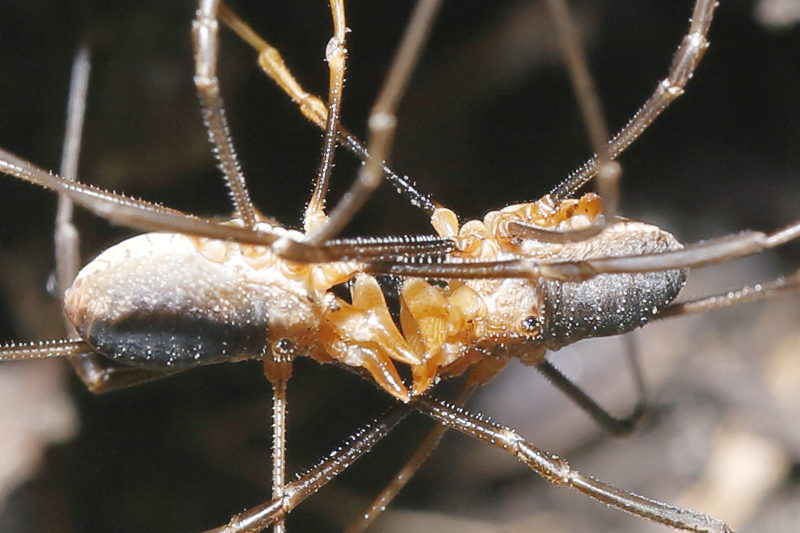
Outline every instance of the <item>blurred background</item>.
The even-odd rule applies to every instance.
[[[641,427],[627,439],[610,438],[533,370],[515,364],[476,395],[470,407],[520,430],[533,444],[568,458],[575,467],[626,489],[725,518],[737,531],[794,532],[800,520],[800,314],[795,295],[709,314],[655,323],[632,335],[642,359],[652,408]],[[266,500],[269,493],[270,388],[256,364],[218,365],[130,390],[93,398],[59,361],[3,364],[0,374],[0,532],[196,531],[220,525],[232,514]],[[230,209],[203,130],[192,80],[191,20],[195,6],[189,0],[120,2],[5,0],[0,25],[0,146],[51,170],[59,165],[71,58],[81,38],[90,42],[93,62],[80,179],[206,216],[224,216]],[[800,18],[796,0],[728,0],[719,7],[710,37],[712,46],[685,94],[623,157],[622,214],[663,226],[686,243],[748,228],[769,231],[800,218]],[[590,155],[582,123],[558,55],[551,23],[542,3],[507,0],[488,3],[447,2],[401,109],[392,166],[465,218],[542,195]],[[666,531],[544,482],[505,454],[459,435],[451,435],[376,526],[374,531],[549,532]],[[258,69],[252,52],[223,29],[220,76],[242,164],[260,209],[297,228],[317,168],[321,136]],[[688,26],[690,1],[618,0],[572,3],[611,128],[623,125],[664,76],[672,54]],[[53,270],[52,235],[55,195],[5,177],[0,184],[0,341],[62,337],[58,303],[46,289]],[[299,360],[290,388],[289,462],[292,473],[308,467],[390,403],[376,388],[335,368]],[[354,519],[414,448],[430,424],[414,416],[379,447],[290,516],[289,531],[338,531]],[[349,62],[343,122],[360,135],[410,11],[410,1],[350,2]],[[324,48],[332,31],[325,1],[237,2],[232,6],[280,51],[303,85],[319,95],[328,90]],[[584,341],[553,354],[552,361],[613,411],[622,414],[636,403],[620,339]],[[723,291],[792,271],[800,265],[800,249],[796,244],[753,258],[693,272],[682,298]],[[350,236],[430,233],[426,217],[385,186],[346,231]],[[78,211],[84,262],[132,233]],[[359,163],[341,152],[334,177],[333,198],[351,182]]]

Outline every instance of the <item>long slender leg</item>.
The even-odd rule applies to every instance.
[[[447,430],[446,426],[437,424],[428,434],[413,454],[372,502],[367,510],[348,526],[345,533],[360,533],[366,530],[374,521],[390,504],[413,477],[430,455],[438,446]],[[490,381],[498,373],[505,368],[507,360],[485,359],[470,368],[464,382],[452,401],[456,406],[463,406],[476,389]]]
[[[291,510],[334,478],[367,452],[393,429],[412,410],[413,401],[408,404],[398,404],[381,417],[363,427],[316,466],[301,475],[294,481],[285,485],[283,496],[247,510],[232,517],[228,524],[207,531],[206,533],[255,533],[284,519]]]
[[[0,361],[52,358],[66,358],[89,390],[94,393],[100,393],[136,385],[164,377],[175,372],[154,372],[116,364],[95,353],[93,348],[81,340],[61,339],[20,344],[13,343],[0,346]],[[84,187],[76,181],[91,66],[88,47],[84,44],[77,50],[73,63],[67,109],[67,122],[62,154],[61,170],[63,177],[47,176],[52,179],[60,180],[66,185],[79,188]],[[54,235],[57,283],[59,292],[62,298],[65,290],[70,286],[79,269],[79,236],[72,222],[73,202],[66,189],[61,189],[59,195]],[[65,317],[65,326],[69,337],[77,337],[75,330]],[[100,191],[88,189],[90,195]]]
[[[419,0],[402,38],[400,47],[394,59],[388,76],[371,112],[368,124],[370,133],[367,146],[371,156],[361,169],[356,180],[331,213],[326,224],[312,231],[306,238],[307,242],[320,244],[336,236],[359,210],[383,179],[382,163],[388,156],[396,127],[396,109],[403,94],[432,27],[433,22],[442,0]]]
[[[341,260],[368,261],[372,258],[400,255],[426,255],[440,252],[451,245],[447,239],[439,239],[435,237],[343,240],[319,247],[286,238],[282,235],[262,227],[257,230],[223,223],[194,216],[156,204],[114,193],[89,185],[68,180],[60,176],[50,173],[28,161],[0,148],[0,172],[69,196],[76,203],[99,216],[111,222],[142,230],[178,232],[204,237],[226,240],[235,240],[241,243],[272,246],[276,253],[288,259],[300,262],[327,262]]]
[[[709,45],[707,38],[714,11],[718,4],[718,0],[697,0],[694,6],[688,33],[684,36],[673,58],[667,77],[658,84],[654,92],[630,120],[608,143],[607,154],[610,159],[615,159],[631,145],[674,100],[683,94],[685,86],[691,78]],[[552,190],[551,195],[559,201],[570,196],[578,189],[596,175],[600,167],[598,156],[594,156]]]
[[[569,464],[558,456],[534,447],[513,429],[497,425],[457,407],[452,407],[430,397],[425,396],[418,399],[414,406],[417,410],[452,428],[506,451],[511,454],[545,479],[557,485],[570,487],[612,507],[667,526],[697,532],[730,533],[731,529],[723,522],[705,514],[686,509],[682,509],[617,488],[571,468]]]
[[[304,90],[288,69],[279,51],[258,35],[236,14],[222,1],[219,8],[219,17],[224,23],[257,52],[259,66],[295,103],[304,117],[321,128],[326,128],[328,110],[322,100]],[[399,176],[387,166],[381,162],[384,175],[400,193],[406,196],[413,205],[422,209],[431,215],[438,205],[428,195],[420,192],[407,176]],[[355,136],[341,126],[336,133],[337,141],[356,156],[365,161],[370,159],[367,149]]]
[[[557,33],[559,40],[559,46],[569,74],[573,90],[576,96],[585,124],[591,147],[602,158],[606,149],[605,145],[609,137],[606,121],[592,76],[589,70],[581,42],[568,8],[566,0],[545,0],[557,29]]]
[[[223,225],[182,214],[159,206],[109,193],[93,187],[69,183],[61,183],[59,179],[4,151],[0,151],[0,170],[7,173],[70,195],[74,200],[111,221],[143,229],[178,231],[215,238],[233,238],[245,243],[260,244],[273,244],[280,239],[273,233]],[[705,39],[716,2],[709,0],[698,0],[689,34],[684,39],[675,57],[668,77],[627,127],[612,142],[612,155],[614,143],[626,138],[628,145],[671,100],[679,94],[699,61],[707,44]],[[585,279],[596,274],[595,267],[618,268],[622,259],[616,258],[603,265],[599,259],[592,265],[549,265],[545,267],[525,264],[515,261],[473,265],[466,267],[458,265],[436,265],[425,274],[427,267],[423,265],[405,265],[399,260],[384,262],[373,267],[374,272],[386,270],[390,273],[438,277],[484,277],[486,272],[492,277],[514,276],[529,277],[551,277],[557,279]],[[707,245],[700,245],[713,259],[697,259],[687,255],[673,263],[643,264],[655,258],[641,258],[630,267],[638,271],[671,268],[676,263],[678,268],[718,261],[752,252],[740,251],[726,255],[726,246],[718,247],[712,252]],[[338,259],[319,248],[283,239],[275,250],[285,257],[300,261],[320,262]],[[205,18],[198,19],[198,39],[203,42],[215,43],[215,17]],[[205,70],[214,64],[215,46],[201,46],[204,56],[198,55],[198,61]],[[215,0],[206,0],[201,6],[200,14],[215,14]],[[566,185],[558,189],[565,195],[577,185]],[[587,166],[593,168],[589,175],[597,169],[595,162]],[[739,242],[747,247],[747,237]]]
[[[84,120],[91,65],[88,46],[84,44],[79,47],[73,62],[67,109],[67,123],[62,152],[61,173],[67,180],[76,181]],[[59,193],[54,236],[55,246],[56,270],[59,293],[62,298],[66,290],[77,274],[79,267],[79,237],[76,229],[72,222],[73,202],[67,195]],[[65,318],[65,325],[70,336],[75,336],[75,330]]]
[[[437,448],[448,428],[440,424],[436,424],[426,436],[411,456],[390,481],[360,516],[348,526],[344,533],[363,533],[374,521],[390,504],[413,477],[433,451]],[[462,406],[478,386],[478,383],[465,383],[452,401],[455,405]]]
[[[123,365],[110,361],[95,353],[93,348],[83,341],[68,339],[60,339],[25,343],[11,343],[0,346],[0,361],[11,361],[58,358],[66,358],[70,361],[80,361],[77,371],[79,376],[91,392],[98,394],[133,386],[163,378],[176,373],[175,371],[154,371]]]
[[[330,8],[333,22],[334,34],[326,48],[326,58],[329,70],[329,87],[327,113],[323,144],[322,157],[312,195],[304,214],[304,228],[307,233],[326,223],[325,202],[331,175],[342,102],[345,77],[346,61],[346,25],[344,0],[330,0]]]
[[[323,250],[295,241],[288,241],[273,232],[223,224],[212,220],[196,217],[156,204],[114,193],[89,185],[71,181],[48,172],[25,160],[0,148],[0,172],[13,176],[60,193],[65,193],[76,203],[103,218],[112,222],[143,230],[179,232],[212,238],[236,240],[243,243],[252,244],[271,245],[281,240],[285,242],[281,250],[284,255],[306,262],[323,262],[328,260]]]
[[[512,223],[511,229],[517,236],[531,238],[548,242],[574,242],[584,240],[598,234],[606,224],[612,223],[619,204],[619,181],[622,169],[614,160],[631,145],[671,103],[682,94],[709,45],[707,37],[717,0],[698,0],[694,8],[689,31],[684,37],[675,54],[667,77],[661,81],[652,95],[626,125],[607,144],[608,134],[595,89],[580,46],[579,39],[571,23],[565,0],[546,0],[559,30],[560,44],[587,127],[595,155],[567,178],[555,187],[547,197],[554,206],[573,194],[594,176],[598,178],[597,189],[604,201],[604,222],[591,227],[575,231],[561,232],[546,230],[522,223]]]
[[[769,234],[753,231],[747,231],[688,245],[682,249],[653,254],[597,258],[583,261],[544,263],[522,258],[494,261],[443,261],[437,264],[402,260],[376,261],[369,263],[366,270],[371,273],[448,279],[499,278],[513,277],[535,279],[543,278],[565,281],[582,281],[601,274],[618,273],[632,273],[694,268],[716,264],[758,253],[800,238],[800,220]]]
[[[346,57],[346,31],[344,0],[331,0],[330,7],[333,22],[334,34],[326,49],[326,57],[330,73],[327,122],[324,136],[322,156],[313,193],[304,215],[304,228],[308,231],[325,223],[325,198],[328,189],[336,143],[336,137],[343,94]],[[273,387],[273,437],[272,460],[272,499],[283,499],[285,486],[286,450],[287,386],[291,371],[291,360],[281,361],[265,362],[264,369]],[[281,519],[274,524],[273,533],[285,533],[285,522]]]
[[[640,368],[635,358],[629,358],[632,368],[639,399],[630,414],[623,418],[618,418],[611,415],[594,400],[549,362],[545,359],[535,368],[555,386],[565,394],[583,410],[604,430],[616,436],[624,436],[629,434],[644,412],[645,408],[645,390]]]
[[[257,231],[251,230],[247,223],[247,212],[252,208],[240,173],[234,172],[238,167],[225,123],[224,110],[216,77],[216,53],[217,47],[215,9],[215,1],[203,1],[194,24],[197,49],[198,77],[202,101],[207,101],[206,108],[210,134],[221,146],[217,147],[221,166],[228,169],[226,176],[240,216],[244,219],[245,227],[230,226],[192,216],[154,204],[112,193],[49,173],[10,153],[0,150],[0,171],[65,194],[73,200],[107,220],[145,230],[182,232],[211,238],[234,239],[244,243],[274,245],[278,253],[290,259],[307,262],[320,262],[368,255],[372,243],[358,242],[351,246],[341,242],[334,245],[338,252],[332,255],[319,247],[279,238],[273,233],[262,228]],[[405,178],[400,178],[383,165],[385,173],[395,177],[413,203],[431,211],[435,208],[428,198],[415,190]],[[419,249],[416,242],[406,242],[392,254],[427,254],[433,252],[426,242]],[[368,158],[366,151],[354,137],[345,133],[343,143],[364,158]],[[323,113],[327,116],[327,110],[322,106]],[[440,248],[443,241],[433,247]]]
[[[256,212],[249,195],[244,176],[237,158],[228,126],[216,70],[218,59],[218,32],[217,11],[220,0],[200,0],[192,28],[195,50],[195,74],[194,78],[202,108],[203,118],[207,129],[209,140],[214,147],[214,153],[224,177],[234,206],[236,217],[242,219],[245,227],[254,228],[257,221]]]
[[[515,277],[535,279],[542,278],[566,281],[580,281],[605,273],[629,273],[700,267],[739,258],[779,246],[800,237],[800,222],[795,222],[771,234],[749,231],[693,244],[678,250],[646,255],[610,257],[574,262],[543,263],[523,258],[494,261],[448,261],[438,256],[420,262],[416,258],[363,259],[365,271],[381,274],[441,278],[500,278]],[[0,149],[0,171],[58,192],[66,192],[75,201],[108,220],[144,229],[178,231],[213,238],[234,239],[243,243],[272,245],[275,252],[286,258],[302,262],[325,262],[346,259],[359,260],[357,249],[341,250],[336,254],[324,247],[319,248],[300,242],[282,238],[271,232],[226,225],[187,215],[161,206],[111,193],[53,175],[10,153]]]
[[[706,312],[735,305],[766,299],[785,292],[796,291],[800,289],[800,270],[796,270],[789,275],[747,286],[721,294],[708,296],[688,301],[673,303],[666,307],[654,318],[660,319]]]
[[[52,175],[9,153],[0,150],[0,170],[15,176],[69,195],[74,200],[103,217],[116,222],[148,230],[178,231],[215,238],[232,238],[245,243],[275,245],[276,251],[287,258],[307,262],[320,262],[341,259],[333,256],[318,247],[319,243],[305,244],[280,238],[268,231],[250,231],[255,224],[255,215],[236,158],[232,142],[228,133],[216,72],[216,60],[218,44],[216,15],[218,0],[202,0],[193,26],[196,50],[196,80],[209,133],[236,206],[237,213],[243,220],[245,227],[223,226],[214,222],[193,217],[149,203],[128,198]],[[340,80],[333,83],[331,92],[340,96],[343,73],[343,62],[340,56],[339,67],[332,67],[332,77]],[[342,40],[345,31],[343,10],[333,8],[337,34],[336,41]],[[400,60],[398,71],[402,76],[395,88],[404,87],[403,68],[410,73],[411,65]],[[336,113],[329,113],[331,119],[329,129],[336,132]],[[365,248],[359,244],[352,252],[343,251],[345,255],[360,255],[358,248]],[[332,154],[333,141],[329,135],[327,154]],[[417,41],[412,40],[407,40],[411,53]],[[344,47],[340,44],[335,47],[342,57]],[[334,98],[334,108],[338,110],[338,99]],[[329,170],[329,161],[322,167]],[[319,192],[327,187],[321,186]]]
[[[607,141],[609,137],[608,129],[591,73],[590,73],[580,39],[569,12],[566,0],[547,0],[546,2],[556,26],[559,39],[559,44],[584,121],[592,150],[596,153],[598,173],[596,188],[603,201],[603,217],[590,227],[578,230],[564,231],[543,230],[531,225],[516,223],[510,228],[517,236],[545,240],[549,242],[573,242],[587,239],[601,232],[605,226],[614,222],[619,202],[619,182],[621,174],[621,166],[612,159]],[[544,206],[543,200],[551,200],[552,209],[558,209],[559,198],[546,197],[539,201]]]
[[[455,251],[456,247],[454,242],[448,239],[437,236],[426,236],[404,235],[397,237],[363,237],[347,239],[338,239],[325,243],[325,249],[332,255],[346,260],[350,259],[364,261],[381,258],[418,255],[423,256],[440,256]]]
[[[77,180],[78,166],[91,67],[89,48],[86,44],[81,44],[75,56],[72,67],[70,88],[67,107],[67,123],[62,151],[61,172],[65,179],[73,182]],[[80,266],[79,237],[78,232],[72,222],[73,202],[65,193],[59,193],[54,236],[56,272],[59,296],[63,302],[65,290],[72,284]],[[91,376],[101,371],[101,365],[94,354],[86,353],[67,358],[71,365],[80,378],[89,386],[92,380]],[[76,338],[78,333],[64,315],[65,330],[69,337]]]
[[[272,498],[279,500],[283,498],[285,487],[286,453],[287,397],[287,385],[292,372],[291,353],[280,353],[280,349],[276,347],[275,351],[276,361],[266,361],[263,366],[265,374],[270,381],[273,388],[272,426],[273,430],[272,463]],[[273,526],[274,533],[285,533],[285,523],[281,518]]]
[[[57,341],[28,345],[29,349],[18,345],[16,352],[0,351],[0,357],[12,359],[19,357],[42,355],[48,357],[65,356],[77,374],[89,390],[96,393],[134,385],[162,377],[162,373],[156,373],[115,365],[95,352],[82,342]],[[85,43],[78,48],[73,62],[67,108],[67,122],[62,152],[61,172],[65,179],[72,182],[77,180],[80,150],[91,66],[89,49]],[[60,296],[63,302],[64,293],[76,276],[80,265],[79,235],[72,221],[73,203],[69,196],[60,192],[57,209],[54,237],[57,283]],[[76,338],[77,334],[70,322],[64,317],[65,328],[69,337]]]
[[[287,484],[283,496],[247,510],[231,518],[228,524],[208,531],[205,533],[255,533],[281,520],[297,505],[348,467],[382,438],[413,408],[427,415],[442,424],[507,451],[545,479],[557,485],[568,486],[612,507],[671,527],[699,532],[728,533],[732,531],[724,522],[699,512],[675,507],[614,487],[571,468],[563,459],[533,446],[514,430],[491,423],[462,409],[450,406],[430,397],[416,397],[408,404],[398,405],[380,419],[364,428],[317,466],[301,476],[294,482]]]

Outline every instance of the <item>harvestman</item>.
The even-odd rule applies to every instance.
[[[490,379],[512,357],[517,357],[559,382],[560,376],[543,358],[545,352],[582,338],[623,333],[652,319],[726,306],[796,287],[798,279],[779,279],[733,293],[681,304],[670,304],[682,285],[685,269],[724,261],[780,245],[800,235],[798,222],[768,236],[754,231],[685,247],[657,228],[615,216],[619,168],[614,161],[682,91],[704,53],[715,1],[697,0],[689,31],[678,48],[668,76],[625,128],[614,137],[608,135],[563,3],[549,2],[564,41],[563,48],[586,118],[596,156],[537,203],[515,205],[461,225],[453,212],[438,206],[384,166],[394,129],[396,108],[433,19],[438,1],[420,2],[370,121],[369,151],[337,123],[344,83],[346,32],[343,1],[330,3],[335,33],[326,51],[331,77],[327,106],[301,89],[285,68],[277,51],[253,33],[232,11],[214,1],[201,1],[194,24],[197,87],[207,128],[235,207],[232,222],[214,222],[54,176],[5,151],[0,151],[0,171],[55,190],[108,220],[140,229],[171,232],[139,236],[110,249],[84,268],[66,295],[66,313],[82,339],[3,347],[2,360],[68,357],[91,390],[101,392],[154,379],[185,368],[226,361],[260,359],[274,388],[273,500],[236,516],[218,531],[258,531],[271,525],[282,532],[284,515],[368,450],[411,410],[422,412],[443,424],[505,449],[548,480],[570,486],[612,506],[669,526],[698,531],[729,531],[722,521],[617,489],[571,469],[562,459],[531,446],[517,433],[433,398],[428,392],[438,378],[468,372],[467,390]],[[218,16],[259,52],[259,64],[300,106],[302,113],[326,130],[322,162],[304,219],[305,233],[285,230],[260,215],[252,205],[228,132],[216,73]],[[285,391],[294,355],[309,355],[320,362],[334,362],[367,377],[402,402],[383,418],[363,428],[321,464],[288,484],[284,477]],[[431,215],[438,237],[333,240],[385,176]],[[362,171],[343,200],[326,215],[325,196],[337,142],[366,160]],[[400,331],[395,325],[373,275],[402,275]],[[615,423],[569,382],[559,384],[604,424]],[[600,197],[590,194],[572,200],[577,190],[597,175]],[[328,289],[351,281],[351,303],[334,296]],[[408,364],[413,378],[410,388],[400,378],[394,364]],[[422,455],[435,445],[437,431],[421,449]],[[433,285],[423,279],[454,280]]]

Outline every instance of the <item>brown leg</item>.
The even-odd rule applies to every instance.
[[[543,278],[564,281],[584,281],[600,274],[648,272],[694,268],[716,264],[751,255],[780,246],[800,237],[800,220],[770,234],[754,231],[747,231],[688,245],[681,249],[654,254],[596,258],[584,261],[568,262],[541,263],[528,259],[515,259],[480,262],[443,262],[439,264],[421,264],[396,260],[376,261],[367,268],[370,273],[447,279],[504,278],[513,277],[535,279]]]
[[[221,20],[258,53],[258,63],[261,68],[295,103],[305,118],[325,130],[328,118],[328,111],[324,103],[316,96],[305,91],[286,66],[279,51],[258,35],[237,15],[224,3],[224,2],[220,4],[219,15]],[[407,176],[399,176],[384,163],[380,163],[384,175],[400,193],[406,196],[412,204],[432,214],[438,205],[426,194],[419,191]],[[348,150],[364,161],[372,159],[363,143],[351,133],[340,126],[336,134],[337,141]]]
[[[62,150],[61,173],[66,180],[76,181],[86,103],[91,65],[88,47],[82,44],[77,53],[72,68],[70,90],[68,100],[66,132]],[[59,194],[54,235],[56,270],[59,294],[62,302],[65,290],[72,284],[80,266],[79,235],[72,222],[73,202],[66,194]],[[65,318],[67,333],[71,338],[77,335],[73,327]]]
[[[346,37],[347,29],[346,25],[344,0],[331,0],[330,7],[335,35],[329,40],[326,50],[326,59],[329,70],[329,87],[326,122],[321,162],[318,171],[313,192],[304,214],[304,228],[307,234],[327,223],[327,218],[325,214],[325,201],[329,186],[332,169],[344,87],[346,63]],[[311,241],[319,244],[319,241]]]
[[[372,502],[366,511],[360,514],[358,518],[349,525],[344,533],[363,533],[375,520],[391,503],[421,467],[433,451],[437,448],[448,428],[438,423],[428,434],[411,456]],[[478,381],[474,379],[468,379],[456,396],[453,400],[454,404],[458,406],[464,405],[475,389],[496,374],[505,365],[503,365]]]
[[[570,487],[612,507],[661,524],[679,529],[699,532],[730,533],[731,529],[723,522],[702,513],[679,508],[614,487],[571,468],[566,461],[557,456],[533,446],[514,430],[491,423],[460,408],[450,406],[433,398],[425,396],[418,399],[414,406],[417,410],[454,429],[488,443],[511,454],[545,479],[557,485]]]
[[[228,524],[208,531],[205,533],[256,533],[284,519],[291,510],[334,478],[367,452],[393,429],[411,410],[411,404],[400,404],[390,410],[385,415],[362,428],[342,445],[331,452],[327,458],[292,482],[285,485],[283,496],[247,510],[232,517]]]
[[[696,0],[690,22],[690,28],[676,50],[666,78],[659,83],[651,96],[621,130],[609,141],[605,151],[596,152],[601,155],[605,152],[610,160],[615,159],[627,149],[673,101],[683,94],[684,89],[700,62],[709,45],[707,38],[714,11],[718,4],[718,0]],[[596,155],[553,189],[551,193],[556,200],[561,200],[570,196],[598,173],[600,159]]]
[[[229,225],[213,220],[194,216],[156,204],[114,193],[86,184],[71,181],[43,169],[24,159],[0,148],[0,172],[54,191],[66,193],[73,201],[102,218],[115,223],[142,230],[181,233],[222,240],[233,240],[245,244],[272,246],[274,252],[290,260],[317,263],[345,260],[369,261],[376,256],[382,257],[387,247],[393,249],[387,256],[419,253],[425,255],[450,248],[448,240],[432,237],[412,238],[364,239],[334,241],[321,247],[285,238],[265,229],[254,230],[249,228]]]
[[[93,348],[81,340],[60,339],[19,344],[13,343],[0,346],[0,361],[6,361],[57,358],[67,358],[73,365],[78,375],[90,391],[97,394],[137,385],[162,378],[175,373],[174,371],[157,371],[147,370],[115,363],[95,353]]]
[[[800,270],[796,270],[790,275],[747,286],[721,294],[709,296],[689,301],[673,303],[662,310],[655,318],[660,319],[691,314],[701,313],[740,304],[769,298],[775,295],[800,289]]]
[[[292,372],[291,353],[285,359],[282,354],[276,352],[276,360],[264,362],[264,372],[273,386],[272,426],[273,434],[272,459],[272,498],[276,500],[283,500],[285,487],[286,453],[287,394],[287,385]],[[282,518],[273,525],[273,533],[285,533],[285,525]]]
[[[249,195],[244,176],[237,158],[227,120],[216,71],[218,59],[218,28],[217,13],[219,0],[200,0],[192,28],[195,50],[195,74],[194,78],[202,108],[202,113],[209,139],[214,148],[214,152],[228,188],[234,207],[236,217],[242,219],[245,227],[254,228],[256,223],[256,212]]]
[[[368,123],[370,134],[366,149],[372,154],[360,171],[354,183],[332,211],[325,225],[317,228],[306,236],[307,243],[321,244],[337,235],[360,209],[383,179],[382,162],[388,157],[396,126],[396,109],[405,90],[416,63],[429,34],[440,4],[442,0],[419,0],[414,12],[401,40],[400,47],[395,57],[384,85],[372,109]]]
[[[646,401],[644,383],[639,364],[633,353],[629,351],[628,353],[638,394],[638,399],[632,411],[627,417],[621,418],[615,417],[609,413],[548,361],[544,360],[536,366],[537,370],[544,375],[546,379],[566,395],[595,421],[602,429],[615,436],[625,436],[631,432],[645,411]]]

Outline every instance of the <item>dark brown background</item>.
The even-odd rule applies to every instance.
[[[796,296],[772,302],[650,326],[636,338],[652,390],[654,414],[636,435],[621,441],[602,435],[577,409],[526,368],[508,372],[479,395],[474,406],[497,420],[517,426],[534,443],[570,458],[577,467],[621,486],[670,502],[685,503],[733,520],[738,531],[792,531],[800,519],[799,432],[800,345]],[[80,179],[201,214],[224,215],[229,208],[206,142],[193,89],[190,29],[193,2],[58,2],[6,0],[0,20],[0,145],[49,169],[58,167],[71,56],[82,34],[90,41],[94,59]],[[222,524],[230,514],[262,501],[268,493],[269,387],[255,364],[212,367],[145,387],[97,398],[69,380],[82,427],[73,439],[48,449],[41,464],[6,502],[0,532],[194,531]],[[541,195],[588,156],[581,121],[552,42],[551,26],[539,2],[448,2],[402,108],[393,165],[464,217]],[[800,31],[795,27],[773,30],[756,21],[753,1],[724,1],[711,32],[712,47],[687,92],[624,158],[623,213],[662,225],[687,242],[747,228],[771,230],[800,217]],[[450,436],[375,531],[642,531],[652,527],[537,479],[512,459],[460,436]],[[224,31],[220,76],[241,158],[260,209],[296,227],[317,166],[320,135],[256,68],[252,53]],[[611,126],[622,125],[663,76],[687,22],[691,2],[623,0],[575,4]],[[61,335],[57,307],[44,289],[53,264],[50,242],[55,196],[5,177],[0,182],[0,339],[42,339]],[[373,387],[337,370],[301,361],[290,387],[290,471],[304,469],[388,403]],[[350,63],[343,121],[359,134],[408,14],[408,1],[359,2],[348,5]],[[426,425],[416,419],[289,518],[290,531],[336,531],[348,523],[413,448]],[[325,92],[328,75],[322,57],[331,27],[325,2],[239,2],[234,4],[255,28],[282,50],[301,82],[317,93]],[[633,403],[618,341],[591,341],[564,350],[553,360],[620,413]],[[797,245],[762,257],[695,273],[686,294],[702,294],[787,272],[800,263]],[[428,232],[426,219],[386,187],[347,230],[354,235]],[[11,416],[58,399],[48,385],[39,397],[16,376],[0,389]],[[132,233],[80,213],[84,258]],[[742,471],[730,482],[702,484],[715,460],[728,469],[754,464],[773,476],[762,490]],[[341,154],[334,179],[337,191],[351,181],[357,165]],[[17,432],[17,422],[0,420],[0,433]],[[746,455],[719,458],[735,442]],[[22,365],[8,364],[0,372],[22,374]],[[719,487],[743,489],[741,494],[721,493]],[[34,455],[38,445],[31,440],[24,448]]]

